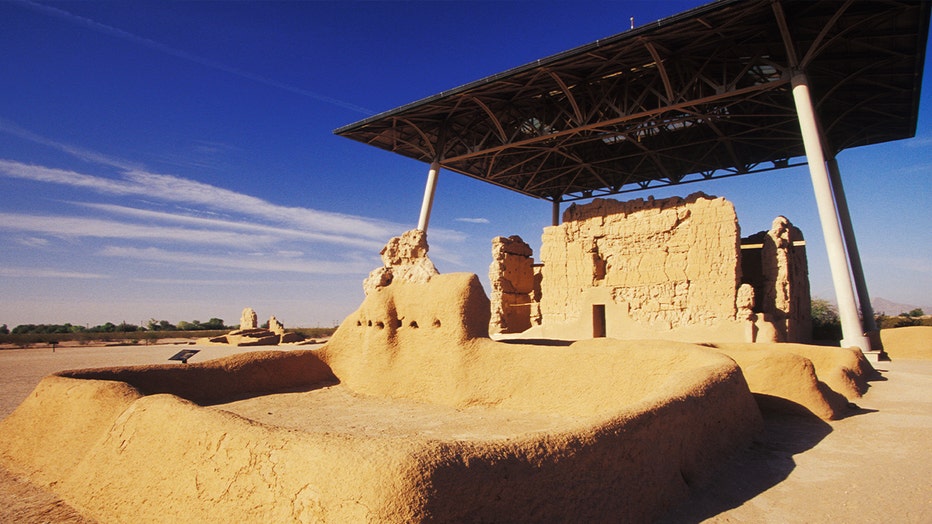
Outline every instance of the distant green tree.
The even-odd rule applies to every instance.
[[[920,308],[915,308],[907,313],[907,315],[913,318],[916,318],[924,316],[924,311]]]
[[[139,326],[132,324],[127,323],[123,321],[116,327],[115,332],[135,332],[139,330]]]
[[[212,330],[222,330],[227,328],[224,325],[224,320],[217,318],[211,318],[208,322],[202,325],[203,329]]]
[[[814,298],[811,300],[812,336],[814,340],[840,340],[842,336],[840,320],[835,305],[824,299]]]
[[[887,329],[920,325],[921,323],[919,319],[910,317],[905,314],[893,317],[885,317],[880,321],[879,325],[881,329]]]
[[[10,334],[10,330],[8,328],[6,324],[2,324],[2,326],[0,326],[0,334],[6,335]]]
[[[824,299],[815,298],[811,300],[811,312],[812,320],[823,324],[839,322],[839,319],[837,309],[835,305]]]
[[[116,331],[117,326],[111,322],[107,322],[107,323],[100,325],[92,327],[87,331],[98,333],[112,333]]]

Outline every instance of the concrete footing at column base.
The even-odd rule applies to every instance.
[[[882,350],[878,350],[864,351],[862,349],[862,353],[869,362],[873,364],[878,363],[882,361],[890,361],[890,359],[886,352]]]

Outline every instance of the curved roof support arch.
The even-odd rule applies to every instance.
[[[818,184],[832,188],[823,153],[813,162],[813,146],[795,117],[799,110],[791,78],[805,72],[806,99],[827,126],[815,135],[843,148],[914,137],[932,2],[917,0],[722,0],[524,65],[386,112],[336,130],[337,134],[525,194],[555,203],[788,167],[805,157],[819,173]]]

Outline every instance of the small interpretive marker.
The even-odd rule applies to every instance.
[[[174,360],[179,361],[184,364],[186,364],[188,359],[197,354],[200,350],[187,349],[180,351],[171,357],[167,360]]]

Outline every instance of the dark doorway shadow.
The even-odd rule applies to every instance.
[[[510,344],[530,345],[551,346],[569,346],[575,342],[571,340],[547,339],[533,339],[530,338],[526,339],[504,339],[498,340],[498,342]]]

